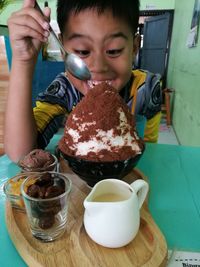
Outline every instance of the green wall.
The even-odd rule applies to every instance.
[[[197,46],[193,48],[187,48],[186,44],[187,38],[190,28],[194,4],[196,0],[145,0],[141,0],[140,5],[140,10],[146,10],[148,5],[154,5],[156,9],[174,9],[174,19],[171,44],[168,71],[168,76],[167,85],[175,90],[172,101],[172,121],[177,137],[182,145],[196,146],[200,146],[200,107],[199,109],[200,101],[200,36],[198,39]],[[200,27],[199,29],[199,36],[200,34]]]
[[[22,7],[23,1],[24,0],[17,0],[19,1],[13,0],[13,2],[8,5],[3,11],[4,12],[0,13],[0,25],[7,25],[7,21],[10,16],[12,12],[14,12],[18,10]],[[48,0],[49,8],[50,6],[52,14],[51,15],[52,19],[56,19],[56,0]],[[39,0],[38,2],[41,7],[43,7],[45,1],[43,1]]]
[[[158,9],[174,9],[175,4],[175,0],[140,0],[140,9],[143,10],[152,9],[152,8],[157,10]]]
[[[181,0],[183,1],[175,0],[175,9],[173,29],[168,72],[168,86],[175,89],[173,105],[173,125],[178,138],[182,145],[196,146],[200,146],[200,107],[199,109],[200,101],[200,38],[198,38],[197,46],[193,48],[187,48],[186,42],[191,23],[193,9],[195,0],[187,1],[189,0]]]

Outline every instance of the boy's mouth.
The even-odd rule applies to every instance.
[[[102,83],[106,83],[110,85],[112,85],[112,81],[110,80],[99,81],[93,80],[88,80],[87,83],[88,85],[91,89],[95,86]]]

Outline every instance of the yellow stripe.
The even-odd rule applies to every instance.
[[[145,72],[138,70],[133,70],[132,72],[134,76],[134,78],[131,90],[131,96],[133,96],[134,95],[135,87],[138,89],[145,81],[146,79],[146,72]]]
[[[42,132],[54,117],[62,114],[66,114],[66,109],[61,106],[57,104],[53,104],[45,102],[36,101],[36,106],[33,110],[37,126],[38,131],[41,132]]]
[[[132,114],[134,114],[135,110],[137,95],[137,92],[140,86],[145,82],[146,78],[146,73],[139,70],[133,70],[134,79],[132,85],[131,90],[131,94],[129,95],[133,96],[132,106],[131,111]]]
[[[161,117],[161,112],[158,112],[155,116],[148,120],[147,121],[145,129],[144,140],[144,141],[149,142],[156,143],[158,140],[159,132],[159,128]]]

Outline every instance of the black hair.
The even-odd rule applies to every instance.
[[[127,22],[131,29],[133,34],[137,31],[139,16],[139,0],[58,0],[57,3],[57,21],[62,35],[63,31],[64,33],[66,23],[68,22],[69,17],[72,13],[76,14],[86,9],[96,9],[99,14],[103,13],[106,10],[111,10],[113,14],[114,17],[118,17],[122,19]]]

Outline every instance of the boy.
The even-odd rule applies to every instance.
[[[49,26],[46,19],[34,8],[34,0],[24,0],[23,8],[12,15],[8,22],[13,55],[6,115],[5,134],[5,150],[9,157],[16,162],[23,156],[36,147],[44,148],[62,123],[64,115],[72,110],[84,95],[96,84],[104,81],[112,85],[120,94],[135,113],[144,114],[148,120],[145,135],[145,140],[154,142],[157,140],[160,117],[161,96],[159,84],[159,80],[154,76],[137,70],[132,72],[132,67],[138,48],[138,39],[136,34],[139,15],[139,0],[116,1],[112,0],[57,0],[57,19],[61,33],[60,37],[66,50],[74,53],[84,60],[91,73],[91,80],[85,81],[78,80],[69,73],[58,75],[53,83],[49,86],[45,92],[39,95],[36,107],[32,111],[31,104],[31,86],[34,67],[41,44],[47,41]],[[49,18],[50,11],[47,7],[44,11],[45,16]]]

